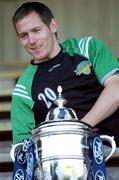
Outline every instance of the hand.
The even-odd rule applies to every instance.
[[[95,133],[100,129],[98,128],[92,128],[92,132]]]

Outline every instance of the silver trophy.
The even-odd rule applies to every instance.
[[[39,180],[92,180],[91,171],[92,165],[91,167],[92,158],[91,154],[92,150],[91,143],[91,139],[93,135],[92,128],[88,124],[82,123],[78,119],[73,109],[64,107],[67,101],[63,98],[62,94],[62,90],[61,86],[58,86],[58,96],[54,103],[56,104],[56,108],[50,110],[47,115],[45,121],[38,126],[33,129],[32,134],[32,139],[36,146],[35,152],[38,164],[37,175]],[[101,138],[111,143],[112,149],[110,155],[105,160],[109,159],[114,152],[116,147],[115,142],[112,137],[105,135],[104,134]]]

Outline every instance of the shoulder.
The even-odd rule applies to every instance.
[[[88,44],[89,43],[104,44],[104,42],[100,39],[96,37],[92,36],[85,36],[83,37],[78,38],[72,37],[67,39],[63,42],[61,44],[63,47],[68,46],[74,46],[72,45],[77,46],[84,46]]]
[[[13,91],[12,96],[21,98],[21,97],[26,99],[31,100],[31,91],[33,78],[37,68],[37,66],[33,66],[31,63],[30,65],[27,66],[29,67],[27,67],[19,78],[17,82]]]
[[[75,53],[79,54],[88,58],[89,58],[88,52],[89,52],[90,47],[95,46],[93,45],[98,43],[98,39],[94,37],[90,36],[84,36],[86,37],[75,38],[73,37],[68,39],[61,44],[62,48],[63,48],[64,52],[67,52],[72,55]]]
[[[92,42],[90,43],[95,42],[101,41],[97,38],[92,36],[86,36],[82,37],[78,38],[79,37],[75,38],[77,37],[72,37],[67,39],[60,44],[64,47],[67,46],[76,46],[83,45],[89,42]]]
[[[37,66],[35,66],[31,64],[29,64],[26,69],[25,69],[21,75],[18,80],[18,84],[20,82],[22,82],[22,84],[26,84],[28,81],[28,80],[32,78],[32,75],[33,77],[37,69]]]

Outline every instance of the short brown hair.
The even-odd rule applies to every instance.
[[[49,27],[50,23],[52,18],[54,18],[53,14],[49,8],[44,4],[39,2],[27,2],[23,4],[16,10],[16,11],[13,16],[12,21],[15,28],[16,30],[16,22],[22,19],[29,14],[34,11],[38,14],[42,21]]]

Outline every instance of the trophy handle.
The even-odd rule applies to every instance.
[[[111,144],[111,148],[112,148],[110,153],[105,159],[105,161],[109,160],[114,153],[116,149],[116,144],[114,140],[114,136],[102,135],[100,135],[100,138],[103,140],[107,141]]]
[[[24,143],[17,143],[19,144],[12,145],[12,147],[10,151],[10,156],[13,162],[15,162],[15,152],[17,148],[23,144]]]

